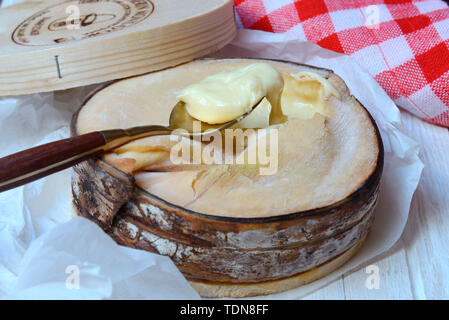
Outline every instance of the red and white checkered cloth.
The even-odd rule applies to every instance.
[[[327,49],[349,55],[372,75],[395,102],[399,106],[432,123],[449,127],[449,7],[443,0],[424,0],[420,1],[402,0],[234,0],[237,24],[241,27],[279,33],[287,33],[295,35],[298,39],[311,41]]]

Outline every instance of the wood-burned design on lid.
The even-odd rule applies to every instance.
[[[40,11],[28,18],[18,25],[12,34],[12,39],[17,45],[36,46],[46,46],[82,40],[85,39],[118,31],[133,26],[146,19],[153,13],[155,7],[152,1],[148,0],[67,0]]]

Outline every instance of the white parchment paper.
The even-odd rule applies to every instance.
[[[70,198],[70,169],[29,184],[0,194],[0,297],[36,299],[48,298],[67,299],[194,299],[199,297],[168,258],[142,251],[119,246],[93,223],[82,218],[71,219]],[[258,298],[281,299],[294,299],[302,297],[334,280],[338,277],[387,250],[398,240],[406,223],[412,196],[417,186],[423,166],[418,156],[418,145],[402,132],[399,110],[375,81],[347,57],[328,51],[310,43],[296,41],[283,35],[246,30],[240,30],[236,39],[213,56],[223,57],[258,57],[280,59],[310,64],[331,69],[344,79],[351,91],[372,114],[380,128],[385,148],[385,166],[381,187],[381,192],[374,225],[363,247],[354,258],[341,268],[330,275],[311,284],[286,292]],[[0,98],[0,157],[40,144],[69,136],[69,126],[71,115],[86,95],[94,86],[49,93]]]

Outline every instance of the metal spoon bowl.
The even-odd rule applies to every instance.
[[[180,101],[174,106],[170,115],[169,124],[170,128],[184,129],[191,134],[208,134],[228,128],[238,123],[248,116],[261,102],[265,98],[263,97],[255,103],[249,110],[237,118],[226,123],[212,124],[207,123],[194,118],[188,113],[186,106],[184,102]],[[201,126],[201,132],[194,132],[194,122],[200,122]]]

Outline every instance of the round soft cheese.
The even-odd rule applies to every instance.
[[[287,79],[304,75],[311,88],[316,87],[318,83],[313,83],[313,76],[307,76],[307,72],[312,72],[330,83],[331,87],[323,86],[320,94],[325,97],[314,108],[307,104],[307,95],[300,101],[291,95],[286,96],[282,110],[289,120],[268,129],[276,130],[276,156],[271,163],[275,168],[271,174],[261,174],[262,165],[232,164],[175,164],[170,162],[170,153],[175,143],[167,136],[154,137],[137,140],[123,147],[105,159],[123,170],[133,172],[137,186],[171,203],[197,212],[221,216],[240,217],[264,217],[286,214],[323,207],[340,201],[358,189],[372,173],[376,166],[379,148],[375,129],[368,113],[350,94],[346,86],[339,77],[325,70],[313,69],[289,63],[261,60],[275,68]],[[200,81],[208,76],[258,62],[252,59],[225,59],[221,60],[200,60],[161,71],[116,82],[95,94],[80,111],[76,128],[80,134],[103,129],[124,128],[141,125],[158,124],[166,125],[172,108],[183,88]],[[268,141],[272,133],[266,129],[261,129]],[[300,113],[293,105],[306,106]],[[247,144],[243,152],[250,152],[251,144]],[[333,94],[323,94],[334,89]]]

